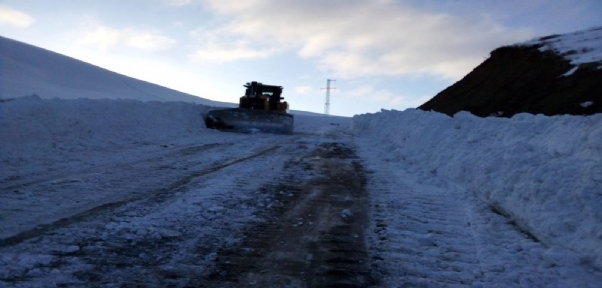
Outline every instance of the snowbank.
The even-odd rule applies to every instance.
[[[13,174],[19,174],[24,168],[31,169],[37,166],[43,167],[44,162],[52,161],[85,160],[74,158],[90,157],[89,153],[144,146],[150,144],[165,144],[172,139],[182,139],[203,133],[205,129],[202,114],[209,108],[203,105],[181,102],[144,102],[135,100],[81,99],[41,99],[35,96],[28,96],[0,103],[0,159],[4,165],[0,175],[1,181]]]
[[[186,102],[160,102],[119,99],[42,99],[36,96],[27,96],[0,103],[0,160],[2,164],[0,171],[0,183],[27,174],[45,173],[51,163],[56,169],[80,170],[90,165],[98,165],[115,161],[114,157],[125,157],[131,154],[149,153],[160,146],[198,144],[225,141],[225,139],[243,137],[232,133],[223,133],[204,127],[203,115],[213,107]],[[327,117],[295,115],[295,133],[316,134],[325,134],[341,125],[349,126],[350,117]]]
[[[429,176],[436,175],[453,181],[503,213],[507,213],[521,228],[527,230],[545,244],[564,247],[575,251],[583,256],[582,260],[602,270],[602,114],[586,117],[576,116],[562,116],[548,117],[540,115],[519,114],[512,118],[480,118],[462,111],[452,118],[440,113],[409,109],[405,111],[382,111],[378,113],[353,116],[352,127],[361,142],[381,151],[383,158],[406,163],[406,169]]]
[[[0,144],[7,145],[27,145],[31,143],[52,145],[53,139],[67,137],[93,143],[100,146],[114,144],[118,141],[142,141],[190,133],[204,129],[202,114],[207,110],[207,106],[181,102],[144,102],[136,100],[80,99],[59,99],[43,100],[36,96],[28,96],[5,102],[0,105],[2,126],[0,126],[1,135],[6,136]],[[46,143],[40,143],[42,137]]]

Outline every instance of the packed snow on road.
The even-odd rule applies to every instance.
[[[204,128],[202,116],[210,107],[185,102],[142,102],[134,100],[48,99],[30,96],[0,102],[0,287],[235,287],[240,286],[315,287],[322,286],[372,287],[600,287],[602,276],[602,116],[547,116],[520,114],[512,118],[479,118],[463,112],[454,117],[412,109],[359,115],[352,118],[296,115],[294,135],[224,133]]]

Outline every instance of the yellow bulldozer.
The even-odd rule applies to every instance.
[[[224,131],[243,132],[243,133],[262,132],[284,134],[291,134],[293,130],[294,116],[288,112],[289,106],[282,96],[283,86],[266,85],[259,82],[254,81],[243,85],[246,88],[244,96],[240,97],[238,108],[222,109],[209,111],[204,118],[207,127]]]

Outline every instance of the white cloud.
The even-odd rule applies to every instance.
[[[309,86],[297,86],[293,88],[294,91],[299,94],[309,94],[314,92],[315,90],[315,89]]]
[[[268,51],[255,50],[250,48],[240,47],[227,47],[221,48],[218,46],[199,50],[192,54],[192,58],[197,61],[202,61],[223,62],[246,59],[266,58],[269,53]]]
[[[136,29],[132,28],[116,29],[90,21],[93,23],[85,26],[79,32],[79,39],[77,43],[81,45],[85,45],[94,46],[103,50],[108,50],[121,45],[149,51],[158,51],[170,49],[175,45],[177,41],[169,37],[163,36],[161,32]]]
[[[103,26],[98,26],[94,28],[81,33],[83,34],[81,38],[78,42],[79,44],[95,46],[103,50],[107,50],[117,45],[121,41],[122,37],[122,33],[118,30]]]
[[[176,44],[176,40],[166,37],[154,32],[148,32],[131,30],[127,30],[125,34],[127,39],[126,42],[128,46],[134,47],[146,50],[154,50],[152,51],[166,50],[170,48]]]
[[[190,56],[195,61],[202,62],[206,61],[215,62],[225,62],[239,60],[265,58],[275,53],[276,49],[270,46],[264,47],[257,47],[251,40],[241,39],[230,39],[222,36],[228,33],[222,29],[210,30],[198,29],[191,32],[191,36],[200,43],[203,43],[201,48],[199,48]]]
[[[388,107],[395,108],[401,108],[416,107],[422,104],[432,97],[431,96],[415,97],[405,96],[396,94],[386,89],[376,89],[370,85],[362,85],[350,91],[340,93],[342,97],[361,100],[376,103],[382,103]]]
[[[404,97],[396,95],[390,91],[385,89],[381,89],[375,90],[372,86],[368,85],[364,85],[356,88],[348,92],[343,94],[343,96],[355,99],[359,99],[364,100],[370,102],[383,102],[392,105],[396,105],[402,102]]]
[[[0,5],[0,25],[4,24],[21,28],[25,28],[31,26],[35,21],[35,19],[29,15],[23,12],[4,6]]]
[[[191,0],[163,0],[163,1],[166,5],[179,7],[189,5],[193,3],[193,1]]]
[[[450,14],[434,13],[414,8],[401,1],[366,1],[362,0],[334,1],[310,0],[304,1],[282,0],[249,0],[241,2],[206,0],[206,7],[211,11],[232,20],[218,27],[220,33],[214,35],[209,44],[199,49],[206,52],[211,45],[219,49],[233,45],[231,39],[244,42],[246,47],[255,51],[269,51],[277,53],[286,49],[294,49],[299,56],[317,61],[323,70],[333,72],[332,76],[343,78],[377,75],[429,74],[452,79],[456,79],[464,75],[481,62],[483,57],[494,48],[524,40],[532,36],[528,32],[509,30],[484,15],[473,15],[455,16]],[[250,55],[248,57],[268,57],[271,53]],[[241,57],[232,57],[228,60],[235,60]]]

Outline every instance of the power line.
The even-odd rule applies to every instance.
[[[324,114],[329,115],[330,99],[330,90],[333,89],[337,89],[334,87],[330,87],[330,83],[333,82],[337,81],[333,79],[327,79],[327,87],[325,88],[321,88],[321,90],[326,90],[326,98],[325,103]]]

